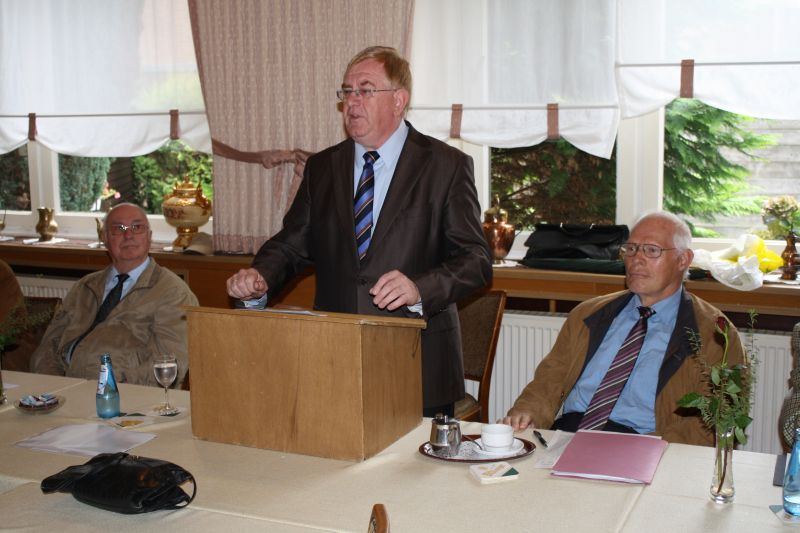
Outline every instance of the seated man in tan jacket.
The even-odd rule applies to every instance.
[[[95,379],[99,372],[99,357],[105,353],[110,353],[117,381],[157,386],[152,366],[155,357],[162,354],[173,354],[178,362],[179,375],[176,384],[182,382],[188,369],[188,359],[185,317],[181,305],[198,305],[196,297],[182,280],[168,269],[161,267],[149,256],[152,235],[145,211],[136,205],[125,203],[116,206],[107,214],[104,223],[104,241],[112,262],[106,269],[87,275],[75,284],[66,296],[61,307],[52,320],[39,346],[32,355],[31,366],[34,372]]]
[[[536,369],[533,381],[526,386],[503,421],[521,430],[530,426],[574,431],[586,429],[656,434],[671,442],[705,445],[714,445],[714,435],[703,423],[698,412],[679,409],[675,402],[688,392],[705,392],[701,365],[690,356],[697,350],[690,333],[694,331],[701,341],[700,355],[710,364],[718,362],[723,356],[722,346],[714,340],[715,322],[723,313],[685,290],[682,282],[692,261],[691,234],[685,223],[670,213],[658,212],[641,217],[632,229],[629,241],[622,248],[628,290],[598,297],[581,303],[568,316],[551,351]],[[730,324],[728,362],[732,365],[743,362],[743,346],[735,328]]]

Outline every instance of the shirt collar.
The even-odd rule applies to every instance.
[[[143,272],[148,266],[150,261],[150,257],[148,255],[140,265],[128,272],[129,277],[127,281],[129,280],[135,283]],[[109,282],[113,280],[115,281],[116,277],[119,273],[116,268],[112,265],[111,270],[110,277],[108,281]]]
[[[668,310],[677,310],[681,297],[684,288],[681,286],[671,295],[650,306],[655,313],[649,320],[653,320],[660,321],[666,318]],[[638,295],[634,294],[625,309],[626,312],[636,313],[637,318],[639,315],[637,308],[642,305],[641,299]]]
[[[390,168],[395,166],[406,140],[409,129],[407,123],[402,119],[399,126],[383,145],[376,150],[380,156],[375,166],[382,164]],[[364,163],[363,156],[368,150],[362,145],[356,142],[355,145],[355,158],[357,167],[362,167]]]

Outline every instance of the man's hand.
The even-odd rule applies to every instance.
[[[518,431],[526,429],[529,427],[534,427],[532,423],[532,419],[530,415],[522,413],[524,414],[516,414],[499,419],[496,423],[500,423],[510,425],[513,427],[514,431]]]
[[[419,303],[421,299],[417,286],[406,276],[398,270],[393,270],[381,276],[377,282],[370,290],[370,294],[374,296],[373,302],[378,308],[393,311],[404,305],[409,306]]]
[[[262,297],[267,291],[267,283],[258,271],[254,268],[240,269],[238,272],[227,280],[227,292],[231,297],[243,300],[257,299]]]

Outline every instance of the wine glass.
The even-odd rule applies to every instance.
[[[164,405],[157,407],[156,413],[162,416],[169,416],[177,414],[179,410],[169,404],[168,393],[168,388],[176,380],[178,367],[176,357],[169,355],[158,356],[154,362],[153,366],[155,377],[159,384],[165,388],[165,401]]]

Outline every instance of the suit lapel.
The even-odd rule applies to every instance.
[[[408,205],[408,199],[416,184],[425,172],[431,156],[430,150],[423,136],[410,126],[407,138],[400,156],[375,228],[366,257],[370,258],[370,253],[382,240],[392,226],[397,216]]]
[[[339,145],[340,149],[333,151],[331,159],[331,178],[334,182],[332,187],[334,195],[333,200],[337,214],[342,224],[331,226],[343,228],[350,232],[351,238],[349,247],[353,258],[357,261],[357,252],[355,238],[355,225],[353,209],[353,179],[354,157],[354,142],[349,139]]]

